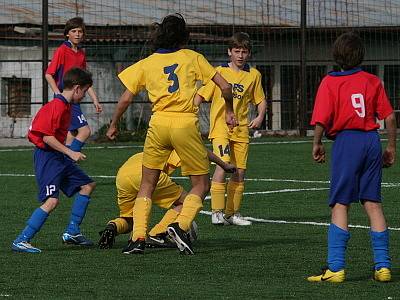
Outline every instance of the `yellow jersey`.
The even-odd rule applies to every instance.
[[[221,137],[240,142],[249,142],[248,117],[249,103],[257,105],[265,99],[265,95],[262,86],[260,72],[246,64],[242,70],[236,71],[226,63],[215,68],[232,86],[234,112],[238,122],[238,126],[230,133],[225,120],[225,102],[221,91],[213,82],[209,82],[206,86],[202,87],[198,92],[206,101],[212,101],[210,112],[210,126],[209,139]]]
[[[194,106],[193,99],[197,91],[197,82],[200,81],[205,85],[214,77],[216,71],[204,57],[204,56],[192,50],[186,49],[160,49],[146,58],[141,60],[127,68],[118,75],[120,79],[127,89],[135,95],[142,90],[147,90],[149,98],[152,104],[152,111],[179,112],[197,113],[197,107]]]

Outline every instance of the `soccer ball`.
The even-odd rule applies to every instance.
[[[195,221],[193,221],[187,234],[189,239],[192,243],[198,239],[198,226]]]

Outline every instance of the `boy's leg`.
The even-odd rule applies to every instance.
[[[212,221],[212,224],[217,225],[224,225],[223,212],[225,208],[225,195],[226,191],[225,174],[224,170],[219,166],[217,165],[215,169],[211,184],[210,192],[211,196]]]
[[[363,204],[364,204],[364,208],[369,218],[371,227],[370,235],[371,237],[371,242],[374,258],[374,271],[375,269],[374,279],[380,281],[391,281],[391,274],[390,270],[391,266],[391,260],[389,254],[389,232],[387,228],[385,218],[383,212],[381,203],[366,200]]]
[[[95,187],[95,182],[92,182],[82,186],[79,192],[75,198],[72,206],[69,224],[68,224],[66,229],[62,237],[63,242],[67,244],[73,244],[80,245],[89,246],[93,245],[93,242],[87,239],[81,234],[80,230],[80,226],[86,213],[90,200],[90,195]]]
[[[43,205],[35,210],[27,221],[27,225],[18,237],[13,241],[12,246],[12,250],[18,252],[38,253],[42,251],[41,250],[30,245],[30,241],[41,228],[47,219],[52,210],[58,205],[58,198],[48,198]]]

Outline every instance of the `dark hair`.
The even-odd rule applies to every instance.
[[[234,48],[243,48],[248,50],[251,51],[252,46],[249,34],[248,34],[244,32],[236,32],[238,33],[234,33],[232,37],[230,38],[228,43],[228,47],[230,50]]]
[[[76,28],[80,28],[82,29],[84,34],[85,34],[85,24],[82,17],[75,17],[73,18],[68,20],[66,23],[64,31],[64,36],[67,37],[68,32],[72,29]]]
[[[64,90],[69,90],[73,88],[73,86],[77,85],[81,86],[85,86],[87,85],[92,86],[93,82],[92,75],[89,71],[79,68],[75,67],[67,71],[64,76],[63,80],[64,86]]]
[[[365,53],[365,48],[362,40],[359,35],[353,32],[348,32],[339,36],[334,43],[333,48],[333,57],[336,63],[344,70],[349,70],[360,65],[362,63]]]
[[[185,20],[181,14],[177,13],[168,15],[163,19],[162,23],[153,23],[154,27],[151,38],[154,51],[160,48],[164,48],[168,49],[179,48],[187,44],[189,37],[190,33],[186,26]]]

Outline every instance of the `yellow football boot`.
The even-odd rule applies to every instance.
[[[307,280],[310,282],[325,282],[340,283],[344,281],[345,279],[345,273],[344,269],[337,272],[334,272],[330,270],[328,268],[322,270],[322,274],[308,277]]]
[[[376,281],[383,282],[387,282],[391,281],[391,270],[388,268],[384,268],[384,267],[377,270],[375,270],[374,273],[374,278],[372,278]]]

